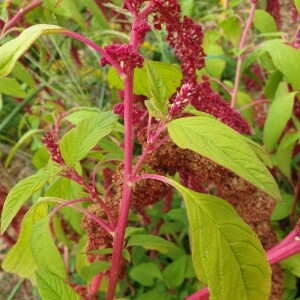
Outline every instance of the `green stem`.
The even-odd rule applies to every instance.
[[[17,284],[12,291],[8,297],[7,300],[13,300],[19,291],[21,287],[25,280],[25,278],[23,278],[19,280]]]

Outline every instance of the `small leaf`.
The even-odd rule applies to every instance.
[[[48,207],[45,203],[29,210],[26,214],[21,224],[21,228],[17,242],[13,247],[8,253],[2,263],[3,270],[10,273],[14,273],[23,278],[30,278],[34,283],[34,273],[37,267],[32,253],[30,244],[32,236],[32,231],[33,225],[46,216],[48,212]]]
[[[276,203],[275,209],[274,210],[271,216],[271,220],[273,221],[277,221],[281,220],[290,216],[292,210],[293,202],[293,195],[287,194],[283,194],[282,197],[282,201]]]
[[[267,260],[266,254],[258,238],[251,228],[241,219],[230,205],[225,201],[215,196],[197,193],[186,188],[172,180],[172,184],[180,191],[185,201],[190,227],[190,235],[193,261],[196,274],[199,279],[208,285],[210,293],[210,299],[237,299],[268,300],[271,286],[271,270]]]
[[[8,75],[12,70],[17,61],[29,48],[35,41],[38,37],[44,34],[61,33],[67,30],[59,26],[51,25],[40,24],[36,25],[30,27],[26,29],[16,38],[8,42],[0,47],[0,78]]]
[[[3,94],[19,98],[25,98],[27,94],[26,93],[22,88],[20,84],[16,79],[12,78],[0,78],[0,94]],[[1,58],[0,60],[1,62]],[[1,73],[1,69],[0,71]]]
[[[47,217],[40,220],[33,225],[32,234],[31,244],[31,248],[35,262],[36,262],[38,269],[44,269],[54,274],[64,280],[66,280],[67,276],[64,263],[58,250],[53,240],[52,235],[50,230],[49,217]]]
[[[81,275],[85,278],[88,283],[92,283],[91,282],[94,276],[109,269],[111,262],[107,261],[97,261],[93,263],[88,265],[81,268]]]
[[[263,138],[265,146],[268,151],[272,151],[281,135],[288,121],[292,115],[294,100],[296,94],[297,93],[293,92],[280,97],[275,99],[270,108],[268,114],[267,119],[264,126]]]
[[[272,176],[242,136],[232,129],[218,120],[203,116],[201,117],[192,117],[176,119],[168,124],[168,130],[171,138],[180,148],[189,149],[205,157],[230,170],[266,193],[278,200],[280,199],[280,193],[277,184]]]
[[[290,140],[291,136],[293,136],[293,133],[289,132],[287,132],[282,139],[278,147],[275,155],[276,163],[276,164],[282,173],[289,178],[291,178],[291,168],[293,153],[294,148],[295,144],[293,143],[286,143],[287,140]],[[287,144],[287,146],[284,145]]]
[[[22,63],[18,62],[16,62],[14,69],[13,68],[12,73],[13,77],[26,84],[30,87],[30,88],[35,89],[35,82],[31,74]]]
[[[154,280],[157,278],[158,279],[162,279],[161,271],[155,263],[150,262],[148,263],[142,263],[138,265],[133,267],[130,271],[129,274],[132,279],[137,282],[144,286],[151,286],[154,284]]]
[[[42,188],[51,176],[51,171],[44,171],[39,173],[38,173],[24,179],[17,183],[11,190],[6,198],[2,212],[1,221],[1,234],[3,234],[23,204],[27,200],[37,191]]]
[[[36,273],[37,287],[38,291],[43,300],[56,300],[60,299],[71,300],[80,300],[80,298],[78,294],[69,286],[68,286],[66,282],[59,277],[54,274],[48,272],[44,270],[38,270]]]
[[[184,271],[186,267],[186,256],[182,256],[176,260],[171,263],[169,263],[163,272],[163,275],[167,284],[169,288],[175,288],[180,286],[183,282],[185,278],[185,273]]]
[[[100,113],[98,115],[88,119],[85,119],[78,123],[76,127],[72,129],[64,136],[60,142],[59,146],[63,157],[65,161],[68,165],[73,165],[77,162],[84,158],[87,153],[94,147],[95,147],[100,140],[111,132],[116,125],[118,117],[110,111],[106,112]]]
[[[276,23],[274,19],[269,13],[264,10],[260,9],[256,9],[253,21],[254,27],[261,33],[266,33],[277,32],[277,27]]]
[[[237,48],[239,44],[242,31],[241,26],[241,22],[239,18],[235,16],[230,16],[222,21],[219,25],[224,31],[225,37]]]
[[[162,115],[162,116],[166,116],[168,112],[168,107],[169,103],[167,98],[166,97],[166,87],[160,75],[156,69],[154,64],[151,63],[151,61],[145,61],[148,77],[148,82],[149,88],[151,95],[151,101],[152,105],[156,112]]]
[[[156,250],[164,254],[169,257],[174,258],[176,258],[182,255],[184,255],[184,251],[176,245],[160,237],[152,235],[141,234],[137,234],[132,236],[129,240],[127,244],[127,247],[134,246],[141,246],[145,248],[146,249]]]

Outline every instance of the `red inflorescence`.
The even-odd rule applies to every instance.
[[[140,120],[143,115],[144,115],[146,110],[140,107],[140,105],[136,104],[133,105],[132,122],[133,124],[137,124]],[[121,118],[124,118],[124,103],[119,103],[115,105],[114,104],[113,111],[114,113],[120,115]]]
[[[64,159],[63,159],[58,145],[53,135],[49,132],[47,132],[43,138],[42,137],[43,142],[47,149],[49,153],[52,160],[53,161],[61,165],[65,165]]]
[[[276,22],[279,29],[281,29],[282,24],[281,17],[280,8],[280,4],[279,0],[267,0],[267,4],[266,11],[271,14],[274,18]]]
[[[125,69],[128,67],[137,67],[141,68],[143,65],[144,59],[131,45],[115,43],[110,45],[109,45],[104,48],[107,53],[117,62],[120,64],[123,69]],[[110,63],[108,61],[105,57],[101,57],[100,63],[103,68],[105,66]]]
[[[205,75],[202,82],[197,84],[196,91],[196,97],[192,100],[191,104],[198,110],[212,115],[219,119],[222,122],[234,129],[241,134],[245,134],[252,135],[252,130],[248,123],[240,116],[240,114],[231,108],[228,102],[223,101],[220,96],[220,95],[214,92],[211,86],[208,78]]]
[[[184,75],[184,82],[186,83],[190,82],[195,84],[197,80],[196,70],[203,68],[205,63],[205,54],[202,46],[203,42],[203,34],[201,25],[197,24],[191,19],[185,16],[182,22],[180,16],[181,10],[180,3],[176,0],[169,0],[165,1],[159,0],[154,0],[152,3],[157,13],[154,17],[153,21],[155,29],[159,30],[162,28],[162,24],[166,24],[167,36],[167,40],[169,44],[174,50],[175,53],[182,63],[181,67]]]
[[[140,45],[144,42],[146,34],[151,30],[151,27],[145,20],[143,21],[133,28],[133,29],[137,34],[137,38],[139,46]]]
[[[193,85],[191,84],[183,84],[180,90],[174,97],[172,100],[172,104],[169,111],[169,115],[172,115],[170,116],[181,114],[184,108],[184,107],[188,105],[192,100],[195,94],[195,89]]]

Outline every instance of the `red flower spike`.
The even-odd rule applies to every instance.
[[[133,110],[132,123],[135,124],[139,122],[141,117],[145,114],[145,109],[141,108],[138,104],[134,104],[133,106]],[[121,118],[124,118],[124,104],[122,103],[117,103],[113,108],[113,112],[116,114],[120,115]]]
[[[58,145],[52,133],[49,132],[48,131],[42,139],[44,144],[45,145],[52,160],[53,161],[61,165],[65,165],[64,159],[63,159]]]
[[[125,69],[128,67],[137,67],[141,68],[143,65],[144,59],[131,45],[115,43],[110,45],[109,45],[104,48],[107,53],[117,62],[120,64],[123,69]],[[101,57],[100,62],[101,66],[103,67],[107,65],[109,63],[105,57]]]

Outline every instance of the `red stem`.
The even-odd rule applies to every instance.
[[[90,290],[89,290],[91,298],[95,297],[97,295],[99,288],[100,285],[103,277],[103,274],[99,274],[94,277],[90,286]]]
[[[234,87],[232,95],[231,106],[233,108],[235,108],[236,103],[237,99],[239,85],[241,77],[242,66],[243,58],[242,50],[245,48],[247,39],[248,33],[252,24],[255,13],[257,2],[257,0],[252,0],[251,3],[252,1],[249,17],[246,25],[243,32],[242,37],[240,41],[239,48],[240,53],[238,56],[236,72],[235,81]]]
[[[8,22],[6,26],[5,31],[7,31],[13,27],[14,27],[16,23],[17,23],[22,19],[24,15],[42,4],[42,0],[33,0],[29,5],[24,8],[21,8],[12,19]]]

